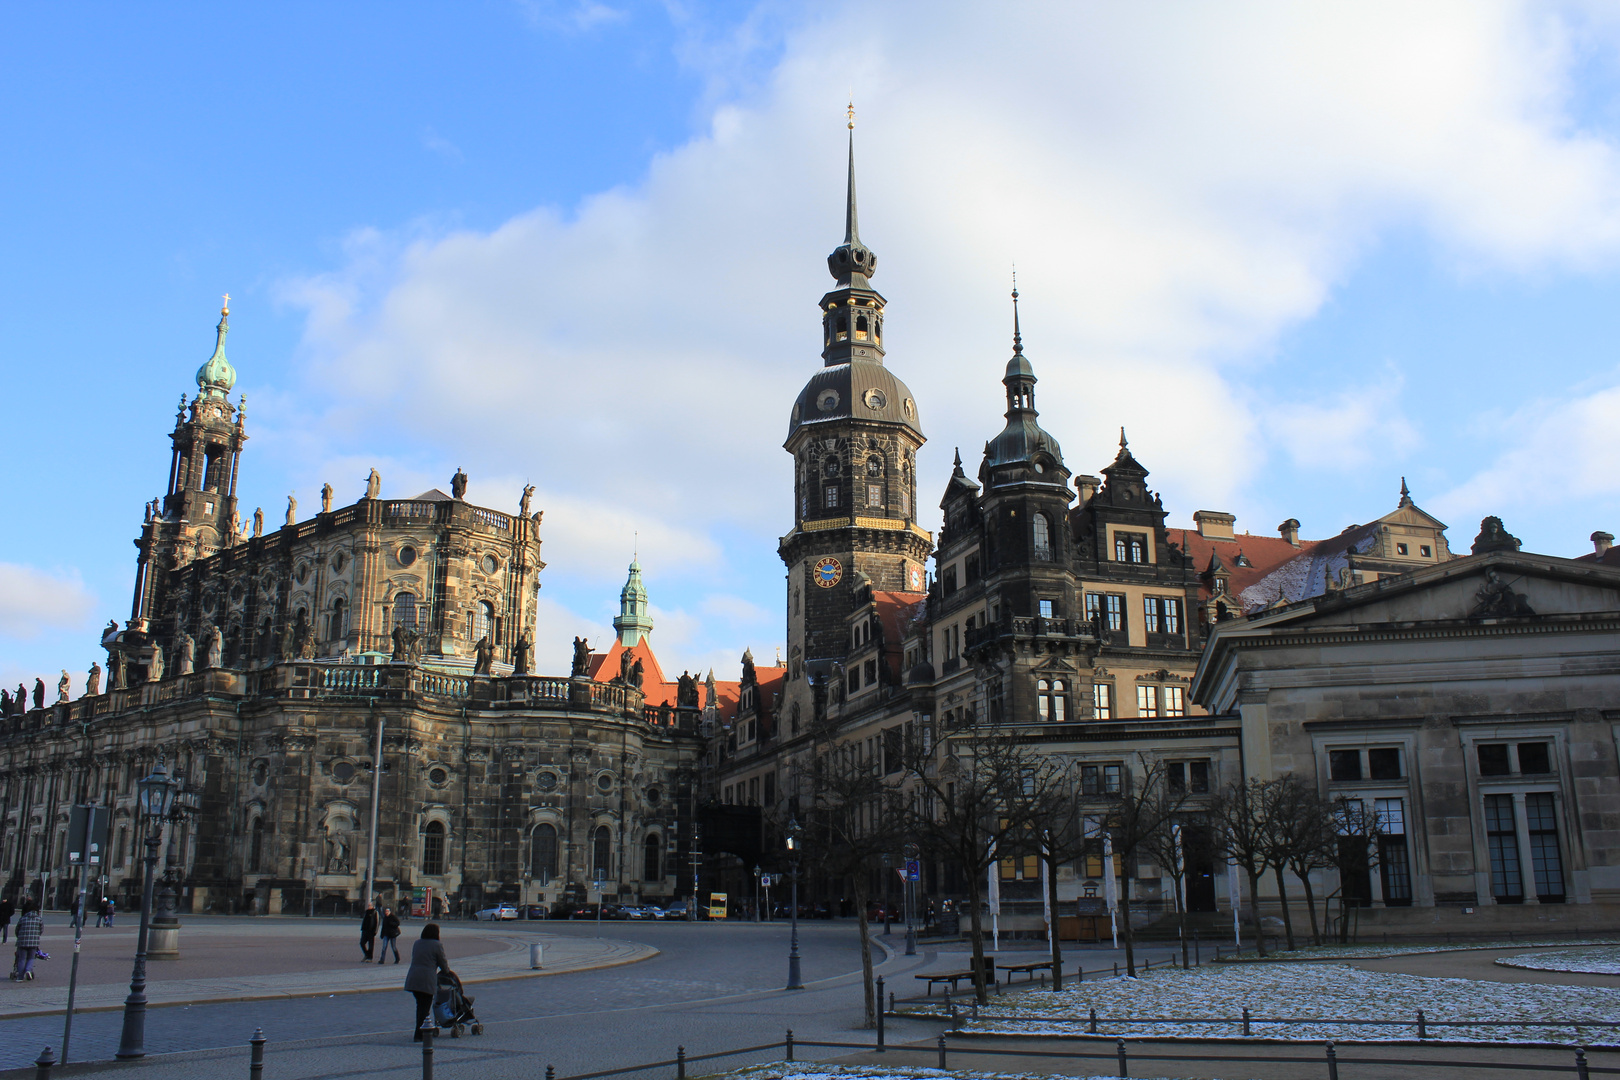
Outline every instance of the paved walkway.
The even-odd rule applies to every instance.
[[[343,920],[239,919],[185,920],[181,934],[181,960],[148,963],[147,1001],[153,1006],[325,996],[399,990],[420,924],[408,923],[400,940],[403,963],[383,965],[361,961],[357,929]],[[607,937],[562,936],[512,924],[444,923],[443,940],[455,971],[466,983],[549,975],[631,963],[657,955],[655,947]],[[110,930],[89,928],[85,931],[74,1012],[121,1009],[127,996],[137,933],[133,926]],[[72,934],[66,927],[48,927],[43,944],[52,959],[35,964],[35,981],[0,985],[0,1019],[65,1013],[72,956]],[[538,972],[529,968],[529,944],[543,945],[543,967]]]
[[[1404,955],[1374,959],[1341,961],[1366,971],[1402,973],[1437,978],[1458,978],[1499,982],[1581,986],[1620,987],[1620,976],[1588,973],[1552,971],[1514,967],[1495,963],[1496,958],[1516,956],[1531,952],[1555,953],[1559,947],[1533,948],[1521,945],[1514,947]]]

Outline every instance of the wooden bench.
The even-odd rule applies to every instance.
[[[1042,970],[1050,971],[1053,965],[1049,959],[1044,961],[1037,961],[1021,964],[1011,964],[1003,965],[1002,970],[1007,972],[1009,983],[1011,974],[1015,972],[1024,972],[1028,976],[1028,980],[1032,981],[1036,972]]]
[[[974,977],[974,965],[970,963],[970,967],[963,970],[913,976],[917,979],[927,983],[927,996],[931,996],[933,986],[937,983],[949,983],[952,991],[958,990],[960,982],[967,981],[971,983]],[[996,985],[996,958],[986,956],[985,961],[985,985],[990,986]]]

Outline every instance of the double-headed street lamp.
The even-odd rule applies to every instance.
[[[152,773],[137,783],[139,805],[151,827],[147,837],[141,913],[130,993],[126,1000],[120,1044],[115,1056],[120,1059],[144,1058],[144,1022],[147,1006],[145,991],[148,940],[154,889],[154,880],[163,826],[170,813],[179,783],[168,775],[161,754]]]
[[[786,829],[786,849],[790,861],[792,877],[791,916],[791,931],[787,990],[802,989],[801,966],[797,928],[798,894],[801,829],[795,817],[791,817]]]

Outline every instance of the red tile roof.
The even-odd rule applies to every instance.
[[[1195,529],[1174,528],[1167,530],[1170,541],[1192,557],[1194,569],[1202,575],[1208,568],[1212,557],[1218,555],[1228,581],[1227,594],[1235,598],[1245,589],[1259,581],[1275,570],[1299,556],[1312,553],[1321,541],[1302,540],[1297,547],[1281,537],[1240,533],[1231,540],[1206,538]],[[1200,589],[1200,599],[1207,600],[1211,597],[1210,580],[1205,580]],[[1239,565],[1238,558],[1240,553],[1251,566]]]

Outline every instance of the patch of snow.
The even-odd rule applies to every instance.
[[[1475,951],[1493,949],[1617,945],[1610,938],[1576,939],[1529,939],[1502,940],[1452,944],[1426,943],[1304,946],[1294,950],[1275,948],[1263,958],[1251,948],[1235,955],[1226,953],[1215,964],[1260,962],[1264,963],[1300,960],[1372,959],[1395,956],[1456,951]]]
[[[781,1062],[734,1071],[723,1075],[726,1080],[1051,1080],[1050,1074],[988,1072],[980,1070],[962,1071],[917,1067],[808,1065]],[[1112,1074],[1099,1074],[1091,1076],[1071,1077],[1066,1080],[1123,1080]]]
[[[1573,949],[1565,949],[1543,953],[1531,953],[1495,959],[1495,964],[1512,967],[1548,971],[1620,975],[1620,945],[1603,946]]]
[[[1241,1037],[1243,1008],[1250,1009],[1253,1037],[1321,1041],[1397,1041],[1417,1038],[1417,1010],[1424,1010],[1430,1040],[1616,1043],[1620,1029],[1592,1025],[1620,1019],[1620,989],[1492,982],[1363,971],[1343,964],[1243,964],[1191,970],[1165,968],[1136,979],[1124,977],[1082,982],[1060,992],[1025,990],[964,1022],[962,1030],[985,1033],[1062,1035],[1083,1033],[1089,1030],[1088,1009],[1098,1011],[1097,1033],[1129,1037]],[[1529,1026],[1530,1022],[1568,1021],[1552,1027]],[[1480,1021],[1501,1022],[1501,1026],[1474,1026]],[[1434,1026],[1445,1022],[1468,1022],[1463,1026]]]

